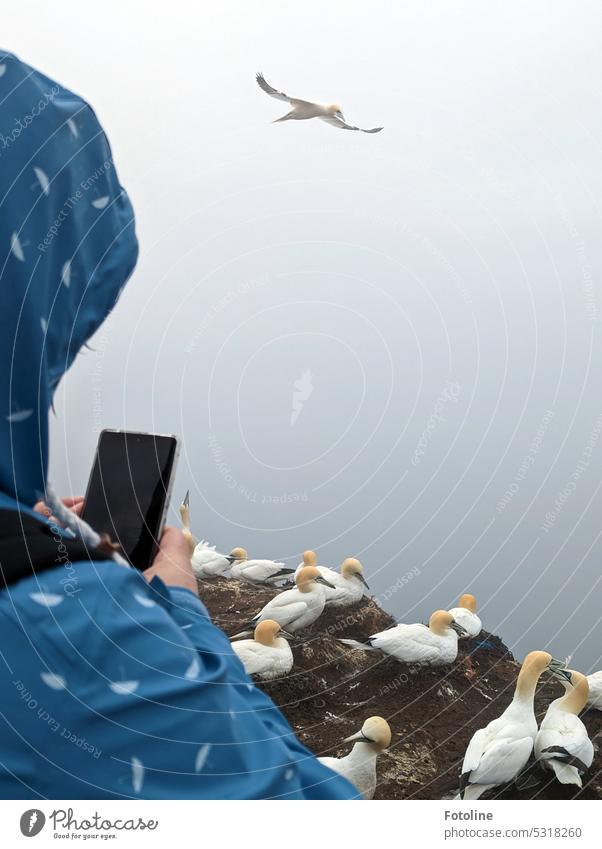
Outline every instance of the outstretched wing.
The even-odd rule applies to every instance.
[[[369,129],[365,129],[350,125],[341,119],[335,116],[320,116],[320,119],[336,127],[347,130],[358,131],[370,134],[379,133],[384,127],[378,127]]]
[[[279,100],[284,101],[290,103],[292,99],[287,95],[275,89],[268,84],[261,72],[256,74],[256,79],[258,84],[262,89],[265,92],[269,95]]]
[[[294,106],[302,105],[315,106],[315,104],[305,100],[290,97],[284,93],[277,90],[270,86],[266,81],[262,73],[257,73],[256,78],[258,85],[269,95],[279,100],[289,103]]]

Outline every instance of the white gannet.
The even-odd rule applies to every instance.
[[[369,650],[378,650],[403,662],[435,666],[453,663],[457,657],[458,645],[458,636],[464,634],[463,630],[455,621],[450,612],[439,609],[431,615],[428,626],[421,624],[400,624],[368,637],[364,642],[350,639],[341,639],[340,642],[358,649]]]
[[[534,694],[540,675],[547,669],[556,677],[567,679],[568,673],[561,662],[554,660],[548,652],[534,651],[526,656],[518,676],[513,700],[503,713],[473,735],[466,750],[462,768],[459,798],[477,799],[487,790],[496,786],[506,784],[516,779],[528,762],[538,729],[534,711]]]
[[[391,741],[391,731],[387,721],[380,717],[374,716],[367,719],[359,732],[347,738],[343,742],[347,743],[354,742],[355,744],[349,754],[341,758],[329,757],[318,757],[321,763],[344,777],[358,788],[365,799],[372,799],[377,786],[376,773],[376,764],[377,756],[389,746]]]
[[[250,625],[255,626],[261,621],[268,619],[273,619],[289,632],[294,633],[312,624],[321,614],[325,606],[324,591],[321,585],[331,586],[326,580],[322,578],[316,567],[305,567],[295,576],[296,588],[284,591],[278,594],[251,620]]]
[[[268,619],[262,621],[256,626],[253,639],[245,639],[232,643],[232,647],[249,675],[255,675],[264,680],[271,680],[285,675],[291,670],[293,663],[293,656],[288,641],[281,634],[289,635],[273,620]]]
[[[222,575],[230,569],[231,562],[228,556],[217,551],[215,546],[211,546],[208,542],[201,540],[194,549],[191,561],[193,571],[199,578],[213,578]]]
[[[340,573],[328,567],[317,566],[321,576],[334,586],[334,589],[325,588],[324,592],[327,606],[340,607],[356,604],[362,597],[365,588],[369,588],[367,583],[363,576],[363,567],[359,560],[352,558],[347,558],[342,562]]]
[[[588,706],[592,707],[598,710],[602,710],[602,671],[598,671],[587,676],[589,689]]]
[[[182,532],[188,542],[191,558],[193,554],[197,543],[191,531],[190,522],[190,512],[189,505],[190,501],[189,494],[189,490],[187,490],[186,494],[179,508],[179,510],[182,522]]]
[[[294,569],[286,567],[284,563],[270,560],[249,560],[245,548],[234,548],[227,557],[231,565],[231,576],[238,579],[254,584],[270,584],[282,581],[294,573]]]
[[[564,683],[566,692],[562,697],[555,700],[550,704],[535,739],[534,748],[535,758],[545,768],[552,770],[561,784],[574,784],[581,788],[582,784],[581,775],[591,766],[594,755],[594,748],[585,726],[578,716],[587,703],[589,692],[588,679],[579,672],[568,670],[569,679]]]
[[[377,127],[369,129],[364,129],[350,125],[346,122],[340,107],[336,104],[324,105],[295,98],[291,98],[282,92],[275,89],[268,84],[261,73],[257,73],[256,78],[258,84],[267,94],[292,106],[292,110],[273,122],[280,122],[288,120],[305,120],[313,118],[317,118],[336,127],[347,130],[358,131],[371,134],[380,132],[384,127]]]
[[[461,596],[458,603],[458,607],[451,608],[449,612],[453,615],[455,620],[466,632],[467,636],[475,637],[482,631],[482,624],[480,619],[476,613],[477,607],[477,602],[473,595],[466,593]]]

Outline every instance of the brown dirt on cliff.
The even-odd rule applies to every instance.
[[[280,707],[302,742],[318,755],[342,756],[350,750],[341,740],[358,730],[369,715],[381,715],[389,721],[393,735],[390,749],[379,757],[377,799],[444,799],[455,793],[464,752],[473,733],[503,712],[512,697],[519,665],[499,638],[484,632],[476,639],[461,640],[459,657],[453,665],[443,668],[414,668],[373,652],[355,651],[337,641],[342,637],[364,638],[395,623],[372,599],[366,598],[354,608],[327,609],[317,622],[291,643],[295,662],[292,671],[286,678],[260,685]],[[230,635],[240,631],[274,594],[275,590],[247,586],[235,580],[200,581],[201,596],[217,625]],[[584,789],[562,786],[548,773],[538,773],[539,784],[524,791],[512,786],[493,790],[487,798],[520,799],[602,798],[602,758],[597,750],[595,760],[584,780]],[[539,686],[536,698],[536,713],[541,719],[550,701],[563,693],[558,683],[546,683]],[[581,715],[596,748],[602,732],[602,712],[591,710]]]

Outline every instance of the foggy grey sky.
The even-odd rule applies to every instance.
[[[89,99],[110,137],[119,174],[136,208],[142,259],[117,309],[62,384],[52,425],[51,470],[56,489],[83,492],[101,426],[179,433],[183,441],[175,497],[190,487],[194,529],[224,550],[243,544],[253,556],[298,560],[300,550],[316,547],[322,563],[335,566],[348,554],[361,557],[372,589],[401,621],[425,620],[434,608],[451,606],[464,590],[477,594],[485,627],[501,636],[519,654],[545,647],[586,671],[602,665],[600,619],[602,396],[600,262],[602,59],[598,3],[473,3],[226,3],[217,8],[172,1],[168,17],[153,17],[142,4],[63,2],[57,9],[23,1],[3,24],[3,46]],[[342,132],[316,121],[271,125],[287,106],[262,94],[253,79],[259,69],[271,84],[298,97],[340,103],[350,123],[386,128],[377,136]],[[292,425],[295,392],[308,396]],[[391,593],[399,577],[413,572],[411,581]]]

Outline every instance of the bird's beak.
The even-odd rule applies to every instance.
[[[456,632],[459,637],[467,635],[467,631],[455,621],[452,621],[449,626],[452,630]]]
[[[281,628],[279,633],[285,637],[289,639],[294,639],[294,635]]]
[[[346,743],[361,741],[366,742],[373,742],[365,736],[361,730],[360,731],[344,739],[343,742]]]
[[[368,589],[369,589],[369,585],[366,580],[362,574],[358,574],[358,576],[363,585]]]
[[[187,491],[184,498],[182,502],[182,506],[185,507],[189,507],[190,499],[190,493],[188,489]]]
[[[566,668],[563,662],[552,658],[548,668],[553,677],[559,679],[557,680],[566,681],[570,684],[571,682],[571,678],[570,671],[566,669]]]
[[[227,561],[231,564],[235,562],[236,560],[236,558],[231,555],[227,555],[226,558]]]
[[[318,583],[328,587],[334,590],[336,587],[330,583],[325,579],[321,576],[320,576],[315,579],[316,583]]]
[[[248,629],[250,630],[245,630],[234,635],[229,638],[231,642],[232,641],[252,635],[254,633],[253,630]]]

